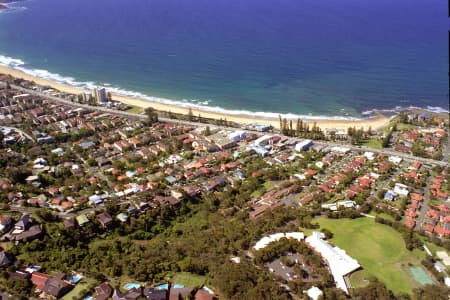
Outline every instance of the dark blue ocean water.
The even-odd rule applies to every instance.
[[[33,0],[14,4],[27,8],[0,14],[0,55],[18,59],[25,63],[21,68],[33,69],[43,76],[60,75],[79,82],[106,83],[121,89],[174,100],[193,99],[200,101],[210,100],[209,107],[219,106],[227,109],[319,115],[341,115],[345,112],[353,113],[375,108],[391,108],[397,106],[438,106],[448,109],[448,37],[447,2],[443,0],[383,0],[371,1],[349,0],[91,0]]]

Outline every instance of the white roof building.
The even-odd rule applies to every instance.
[[[323,292],[317,287],[313,286],[308,290],[306,292],[309,298],[313,300],[318,300],[321,295],[323,295]]]
[[[398,164],[402,162],[402,158],[395,156],[391,156],[387,159],[391,162],[395,164]]]
[[[405,185],[400,183],[396,183],[394,187],[394,193],[395,193],[402,196],[406,197],[409,193],[408,188],[409,187]]]
[[[333,152],[337,152],[343,154],[344,154],[350,151],[350,148],[343,147],[339,146],[334,146],[336,147],[332,147],[331,150]]]
[[[295,150],[299,152],[307,150],[309,147],[313,145],[313,141],[309,139],[307,139],[297,143],[295,146]]]
[[[259,250],[264,248],[269,244],[272,242],[278,241],[282,238],[295,239],[299,241],[303,240],[305,235],[301,232],[290,232],[288,233],[279,233],[273,234],[267,237],[264,237],[255,244],[254,248],[255,250]]]
[[[448,286],[446,287],[450,287],[450,277],[445,277],[445,284]]]
[[[273,137],[269,135],[265,135],[255,140],[253,144],[257,146],[264,146],[268,144],[270,139]]]
[[[330,268],[336,284],[337,288],[341,289],[348,294],[349,293],[344,277],[354,271],[360,268],[360,266],[358,262],[347,254],[345,251],[337,247],[332,246],[322,239],[322,234],[319,232],[313,232],[312,235],[306,238],[306,242],[326,260]]]
[[[436,254],[442,261],[445,266],[450,266],[450,258],[446,251],[437,251]]]
[[[374,153],[372,152],[366,152],[363,154],[368,160],[372,161],[370,160],[374,160],[375,156],[374,158]]]

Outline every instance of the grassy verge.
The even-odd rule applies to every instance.
[[[80,299],[84,296],[97,285],[97,281],[94,279],[88,278],[84,278],[75,286],[76,287],[72,290],[61,299],[64,300]]]
[[[363,141],[362,146],[365,146],[370,148],[379,149],[383,149],[381,141],[377,139],[373,139],[373,138],[371,139],[365,139],[367,140]]]
[[[131,105],[131,107],[125,111],[127,111],[127,112],[140,114],[143,113],[144,109],[142,107]]]
[[[185,272],[179,272],[181,273],[176,273],[172,279],[172,282],[177,284],[181,284],[185,286],[186,287],[192,288],[199,287],[205,284],[206,282],[206,278],[207,277],[198,275]]]

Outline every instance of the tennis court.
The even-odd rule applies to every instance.
[[[418,266],[414,267],[410,267],[409,270],[410,271],[414,278],[419,284],[423,286],[429,284],[433,284],[433,282],[430,276],[426,273],[422,267]]]

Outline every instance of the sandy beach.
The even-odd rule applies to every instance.
[[[329,120],[325,119],[315,120],[305,120],[311,124],[315,121],[321,129],[330,128],[344,129],[355,126],[358,128],[362,127],[365,129],[369,128],[376,129],[386,126],[390,119],[380,114],[373,118],[354,120]],[[246,115],[241,115],[211,112],[211,111],[194,108],[192,110],[195,116],[199,115],[206,118],[223,119],[241,124],[259,123],[266,124],[270,124],[278,129],[279,126],[279,118],[266,118],[258,116]],[[22,78],[26,80],[33,81],[37,84],[42,85],[49,86],[55,89],[68,93],[76,94],[85,93],[92,93],[92,91],[83,89],[69,85],[56,82],[37,77],[24,73],[24,72],[0,65],[0,74],[7,74],[17,78]],[[112,98],[127,104],[144,108],[147,107],[152,107],[157,110],[164,111],[169,111],[174,113],[187,114],[189,110],[185,107],[181,107],[176,105],[156,102],[151,102],[146,100],[112,94]]]

